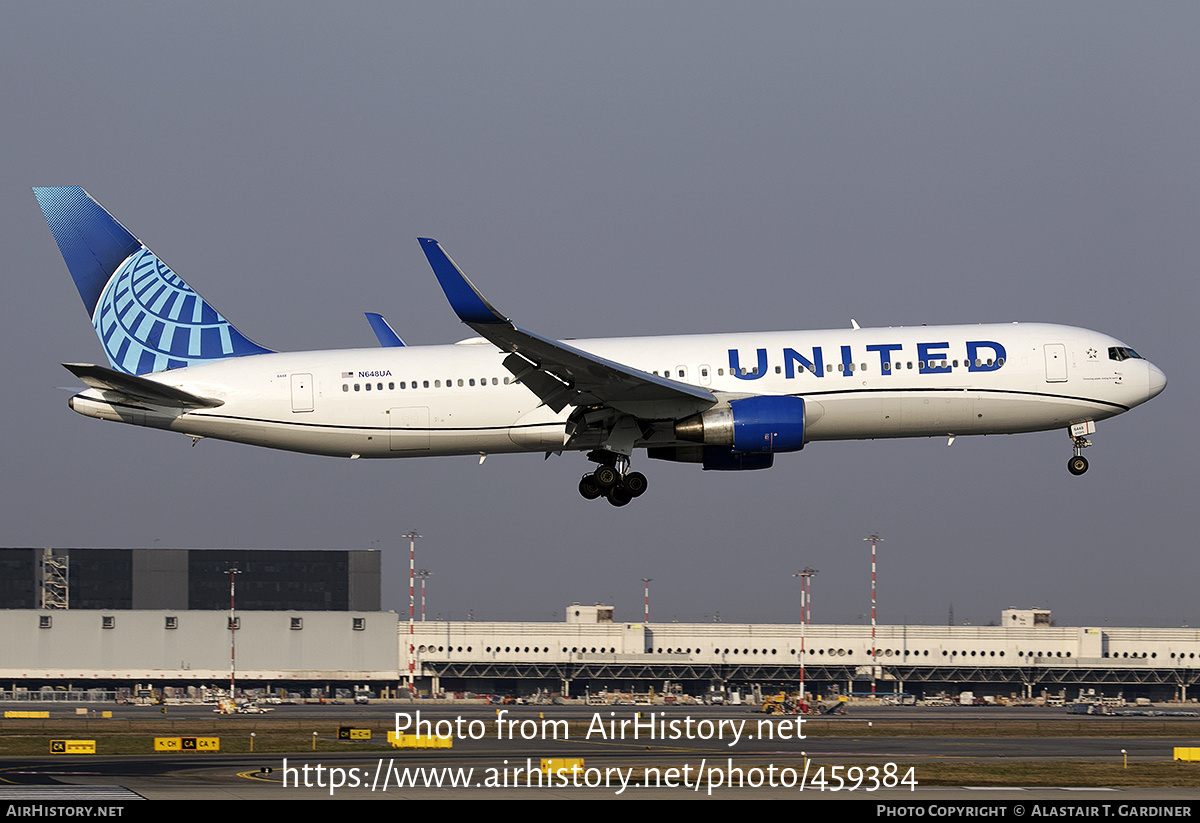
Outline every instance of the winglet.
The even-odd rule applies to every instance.
[[[386,347],[406,347],[405,343],[394,331],[380,313],[365,312],[366,317],[381,346]]]
[[[511,322],[495,309],[480,293],[445,252],[437,241],[431,238],[417,238],[452,308],[461,320],[467,324],[485,324],[508,323]]]

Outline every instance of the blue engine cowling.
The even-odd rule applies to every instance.
[[[734,452],[755,453],[768,453],[798,451],[804,447],[805,404],[802,398],[787,396],[758,396],[731,401],[734,431],[732,444]]]
[[[757,396],[731,400],[728,405],[715,408],[675,423],[675,434],[678,439],[710,446],[726,446],[734,453],[751,454],[772,454],[778,452],[798,451],[803,448],[805,429],[805,404],[802,398],[787,396]]]

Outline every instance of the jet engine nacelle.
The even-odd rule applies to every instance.
[[[770,468],[773,463],[774,454],[748,453],[737,452],[730,448],[720,446],[684,445],[683,446],[651,447],[647,449],[647,456],[652,459],[658,459],[678,462],[701,463],[704,470],[731,471],[756,470]]]
[[[732,400],[725,404],[679,421],[675,425],[676,439],[712,446],[726,446],[736,453],[764,454],[797,451],[804,447],[805,403],[802,398],[787,396],[757,396]]]

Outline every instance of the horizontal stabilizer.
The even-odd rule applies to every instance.
[[[131,399],[159,406],[202,408],[212,408],[224,405],[224,401],[212,398],[201,397],[147,378],[126,374],[101,366],[86,364],[62,364],[89,387],[108,392],[117,392]]]
[[[365,315],[381,346],[386,347],[405,347],[405,343],[394,331],[383,316],[380,314],[366,311]]]

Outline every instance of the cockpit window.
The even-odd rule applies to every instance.
[[[1110,360],[1118,361],[1122,361],[1126,359],[1143,359],[1137,352],[1130,348],[1126,347],[1109,347],[1109,356]]]

